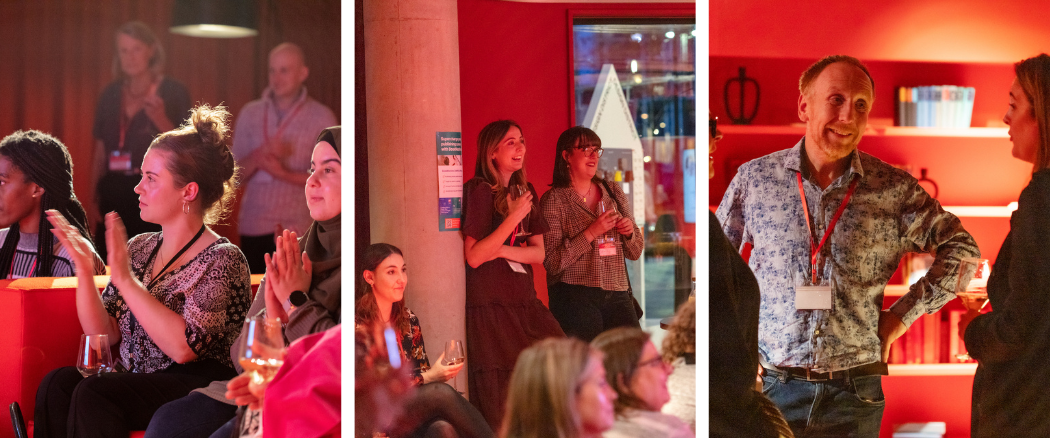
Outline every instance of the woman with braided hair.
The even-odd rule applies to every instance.
[[[8,226],[0,231],[0,278],[53,277],[67,277],[75,275],[72,258],[53,236],[44,211],[53,209],[62,213],[84,238],[90,239],[85,211],[73,191],[72,161],[67,149],[57,138],[42,132],[33,130],[16,132],[0,140],[0,226]],[[105,274],[105,266],[99,256],[92,251],[92,272],[96,275]]]

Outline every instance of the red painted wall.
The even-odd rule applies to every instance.
[[[476,155],[477,133],[489,122],[500,119],[513,119],[522,126],[528,147],[525,171],[541,196],[547,190],[553,170],[555,143],[559,134],[576,123],[570,116],[572,100],[571,91],[569,13],[588,15],[652,16],[654,10],[664,10],[683,15],[695,13],[695,4],[545,4],[487,0],[459,0],[458,5],[463,153],[466,180],[472,177]],[[536,287],[542,302],[547,302],[545,273],[540,265],[536,265]]]

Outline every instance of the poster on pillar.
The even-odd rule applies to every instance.
[[[461,132],[444,132],[438,131],[436,135],[438,180],[438,211],[439,231],[456,231],[460,229],[462,210],[463,169],[462,156],[462,143]]]

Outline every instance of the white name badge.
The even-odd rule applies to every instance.
[[[527,274],[527,272],[523,265],[517,262],[509,260],[506,260],[509,265],[514,272],[523,273],[523,274]]]
[[[602,256],[615,256],[617,253],[615,242],[610,240],[605,242],[598,245],[599,255]]]
[[[830,285],[823,285],[819,286],[795,286],[795,306],[797,310],[829,310],[832,306],[832,294]]]
[[[108,166],[109,171],[128,171],[132,170],[132,161],[130,153],[122,153],[118,151],[114,151],[109,155]]]

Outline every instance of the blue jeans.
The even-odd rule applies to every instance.
[[[763,391],[780,409],[796,437],[835,437],[878,438],[885,404],[881,383],[881,376],[877,375],[819,382],[791,379],[783,382],[776,376],[768,374],[763,377]]]

